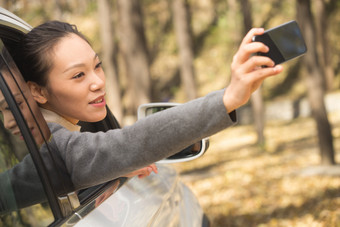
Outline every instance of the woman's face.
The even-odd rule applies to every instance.
[[[22,93],[15,93],[14,96],[17,103],[20,109],[22,114],[26,121],[26,123],[32,134],[37,144],[40,145],[44,142],[44,138],[43,138],[28,106],[25,99],[24,98],[21,94]],[[8,104],[4,101],[4,97],[0,91],[0,111],[2,115],[4,127],[8,130],[14,135],[19,137],[22,141],[23,139],[23,135],[22,137],[21,131],[11,111],[8,106]],[[44,130],[46,138],[48,139],[49,132],[45,131]],[[33,106],[31,102],[31,107]]]
[[[53,61],[52,68],[48,76],[47,82],[47,86],[43,88],[45,97],[48,101],[42,106],[57,113],[76,125],[79,120],[84,121],[93,122],[101,120],[106,116],[105,99],[105,76],[101,66],[101,62],[95,52],[87,42],[75,34],[72,34],[61,39],[58,44],[54,47],[51,59]]]
[[[30,94],[30,92],[25,82],[18,76],[16,68],[11,68],[13,75],[6,70],[1,72],[5,79],[14,97],[16,102],[20,109],[22,114],[26,121],[26,123],[32,134],[37,144],[40,145],[45,142],[43,135],[47,140],[50,136],[50,132],[45,122],[41,122],[42,117],[36,102]],[[4,95],[0,91],[0,115],[2,115],[3,123],[5,128],[10,131],[13,135],[17,136],[21,139],[23,139],[20,129],[5,99]],[[32,116],[32,111],[35,117]],[[38,126],[36,121],[38,121],[39,127]],[[21,94],[24,93],[25,97]]]

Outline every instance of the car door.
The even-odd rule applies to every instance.
[[[48,226],[46,225],[57,226],[63,223],[75,224],[82,217],[99,205],[97,200],[103,201],[103,195],[111,194],[125,183],[126,178],[117,179],[107,183],[79,191],[74,191],[72,182],[63,161],[55,150],[46,143],[51,135],[46,123],[42,116],[36,103],[30,94],[29,90],[6,49],[2,41],[0,41],[0,100],[1,120],[0,127],[1,133],[0,148],[0,218],[2,226]],[[115,120],[112,115],[108,115],[103,121],[92,124],[84,123],[85,130],[102,131],[115,127]]]
[[[179,181],[177,174],[173,169],[165,166],[160,167],[161,173],[142,180],[134,178],[130,181],[126,178],[118,178],[106,183],[82,190],[75,191],[64,162],[57,151],[46,142],[51,138],[51,133],[37,105],[33,99],[20,73],[13,62],[11,54],[20,54],[16,47],[22,35],[32,28],[19,18],[0,7],[0,105],[1,111],[0,120],[0,226],[72,226],[78,223],[81,227],[86,223],[99,224],[109,219],[106,226],[112,226],[112,223],[124,223],[128,226],[146,223],[141,226],[163,226],[172,223],[186,223],[176,226],[200,226],[195,223],[202,223],[202,210],[192,192]],[[95,132],[118,128],[119,124],[109,110],[105,120],[93,123],[79,122],[83,131]],[[207,147],[202,141],[201,151],[197,157],[204,153]],[[176,161],[188,160],[187,157],[176,157]],[[112,208],[112,212],[108,213],[107,207]],[[171,157],[170,163],[174,161]],[[104,214],[108,219],[104,219]],[[116,220],[111,219],[116,216]]]
[[[0,226],[58,226],[64,223],[76,223],[79,219],[98,205],[98,198],[102,201],[106,191],[111,193],[116,190],[125,182],[125,178],[117,179],[107,183],[79,191],[74,191],[72,182],[63,161],[56,151],[46,143],[52,135],[36,103],[31,96],[27,86],[15,64],[7,48],[12,51],[16,43],[25,32],[28,27],[12,14],[0,8],[0,91],[1,117],[0,130],[1,135],[0,144]],[[108,115],[103,121],[92,124],[84,123],[84,130],[104,131],[110,128],[119,127],[112,115]]]

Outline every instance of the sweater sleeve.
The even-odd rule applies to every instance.
[[[135,124],[119,129],[110,130],[106,132],[98,132],[94,133],[86,132],[71,132],[57,124],[53,123],[48,123],[53,135],[50,146],[58,149],[62,157],[65,161],[66,165],[76,189],[88,187],[111,180],[118,177],[172,155],[203,138],[210,136],[234,124],[235,122],[235,113],[229,115],[224,107],[222,99],[223,91],[211,93],[206,96],[172,108],[153,114],[136,122]]]

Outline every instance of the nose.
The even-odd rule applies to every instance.
[[[9,130],[10,130],[16,127],[17,125],[17,124],[12,114],[13,113],[11,113],[8,111],[4,111],[3,113],[4,123],[4,127]]]
[[[91,78],[90,89],[92,91],[103,90],[105,87],[105,76],[102,74],[93,73]]]

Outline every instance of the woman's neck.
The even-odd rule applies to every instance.
[[[46,109],[53,112],[57,114],[69,122],[74,125],[78,125],[77,124],[79,121],[80,120],[69,117],[65,116],[64,115],[59,113],[52,108],[48,105],[41,105],[41,108]]]

